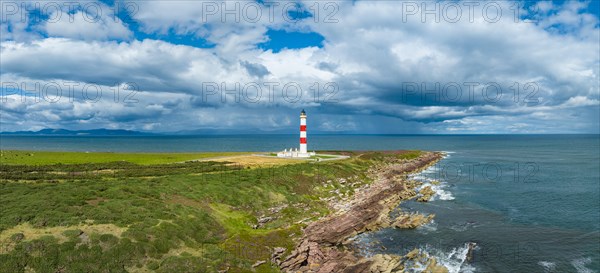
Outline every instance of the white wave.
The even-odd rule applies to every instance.
[[[468,250],[468,246],[466,243],[463,247],[456,249],[456,248],[448,253],[440,253],[434,256],[438,257],[438,262],[442,265],[446,267],[450,273],[457,273],[461,272],[466,273],[474,272],[475,268],[465,263],[467,256]]]
[[[544,268],[544,272],[554,272],[555,268],[556,268],[556,264],[555,262],[541,261],[537,263]]]
[[[416,175],[411,175],[410,178],[415,180],[422,181],[426,181],[431,180],[431,179],[425,176],[418,174],[414,174]]]
[[[419,233],[426,234],[437,231],[438,224],[434,221],[436,220],[431,220],[430,222],[420,226],[416,229]]]
[[[578,273],[593,273],[597,271],[595,271],[586,267],[586,264],[591,263],[591,258],[587,257],[588,258],[582,258],[573,260],[571,263]]]
[[[436,164],[416,174],[413,174],[409,176],[411,179],[419,181],[424,184],[416,190],[420,190],[425,187],[430,186],[435,193],[429,201],[440,200],[454,200],[455,198],[450,191],[446,190],[446,188],[448,185],[446,182],[437,180],[429,177],[428,174],[435,174],[434,175],[439,172],[439,168]]]
[[[442,158],[445,158],[443,159],[450,157],[452,153],[453,154],[457,152],[449,151],[442,151],[443,155]]]
[[[474,273],[476,268],[466,263],[469,246],[467,242],[464,245],[458,248],[454,248],[447,252],[427,246],[424,251],[428,255],[436,258],[438,264],[442,265],[447,268],[449,273]]]
[[[427,174],[438,173],[440,170],[438,166],[436,165],[432,165],[434,166],[431,166],[427,168],[422,171],[421,170],[421,174]]]
[[[431,196],[431,197],[429,201],[442,200],[454,200],[455,198],[450,191],[445,190],[446,186],[447,188],[447,183],[443,182],[434,183],[433,180],[430,182],[424,182],[417,190],[419,191],[428,186],[436,193]]]
[[[469,228],[475,226],[475,223],[471,222],[469,222],[462,224],[458,224],[450,226],[450,229],[460,232],[466,231]]]
[[[437,193],[435,194],[437,195],[433,197],[435,198],[437,196],[440,200],[454,200],[455,198],[450,191],[447,191],[441,188],[443,184],[439,184],[441,185],[436,185],[432,186],[432,189]]]

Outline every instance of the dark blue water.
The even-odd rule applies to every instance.
[[[433,180],[442,181],[435,189],[438,193],[430,203],[407,202],[401,205],[402,210],[436,214],[434,223],[415,230],[402,230],[388,229],[360,236],[359,241],[376,242],[375,246],[364,248],[371,253],[388,253],[403,254],[416,247],[426,250],[437,257],[454,272],[600,272],[600,135],[532,135],[412,136],[334,135],[309,135],[309,150],[381,150],[414,149],[448,151],[449,156],[434,167],[414,178],[428,183]],[[296,146],[299,138],[295,135],[243,135],[239,136],[131,137],[30,137],[0,136],[1,149],[142,152],[248,151],[276,151]],[[476,242],[478,246],[473,264],[463,262],[466,242]]]
[[[430,203],[407,202],[399,206],[401,210],[436,214],[434,222],[416,230],[402,230],[388,229],[361,236],[358,241],[379,243],[365,250],[372,253],[392,253],[401,254],[416,248],[425,249],[455,272],[600,272],[600,138],[596,136],[572,136],[494,136],[462,137],[461,141],[453,137],[443,137],[448,144],[441,148],[427,141],[432,149],[451,151],[439,164],[414,177],[434,186],[438,193]],[[473,264],[465,263],[466,242],[476,242],[478,246]],[[438,187],[430,182],[434,180],[442,182]]]

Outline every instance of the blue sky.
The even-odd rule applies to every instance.
[[[333,2],[311,1],[256,2],[250,1],[133,1],[72,2],[3,1],[0,28],[0,107],[1,131],[39,130],[45,128],[87,129],[102,128],[163,132],[190,130],[212,130],[251,133],[256,132],[294,133],[297,128],[299,111],[304,108],[309,114],[311,131],[321,133],[424,133],[428,134],[481,133],[600,133],[600,33],[598,1],[487,1],[483,2],[439,1],[347,1]]]

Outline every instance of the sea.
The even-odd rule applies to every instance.
[[[360,235],[355,238],[355,243],[366,256],[382,253],[403,255],[416,247],[428,253],[453,272],[600,272],[600,135],[308,135],[308,150],[428,150],[445,152],[445,157],[439,163],[411,177],[432,187],[436,193],[428,203],[409,201],[401,204],[396,211],[436,214],[433,222],[413,230],[385,229]],[[298,146],[297,135],[164,136],[95,137],[91,136],[14,136],[2,135],[0,139],[0,149],[8,150],[143,152],[264,151],[277,151]],[[471,261],[467,259],[467,245],[470,241],[476,244]]]

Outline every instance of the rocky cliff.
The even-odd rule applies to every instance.
[[[283,252],[275,252],[273,258],[284,272],[400,272],[404,270],[407,261],[418,258],[427,264],[428,272],[447,272],[443,266],[437,265],[435,259],[411,252],[411,256],[377,255],[369,258],[361,257],[347,248],[348,239],[358,234],[368,231],[376,230],[383,227],[414,228],[430,221],[433,215],[428,216],[417,214],[401,214],[395,219],[389,219],[390,211],[396,207],[402,200],[407,200],[416,197],[415,188],[417,183],[406,179],[408,173],[419,171],[434,164],[442,158],[442,153],[426,152],[416,159],[394,162],[373,172],[376,177],[372,185],[365,190],[356,194],[353,199],[349,201],[349,209],[339,213],[335,213],[328,217],[307,226],[304,231],[304,236],[294,251],[288,257],[282,257]]]

